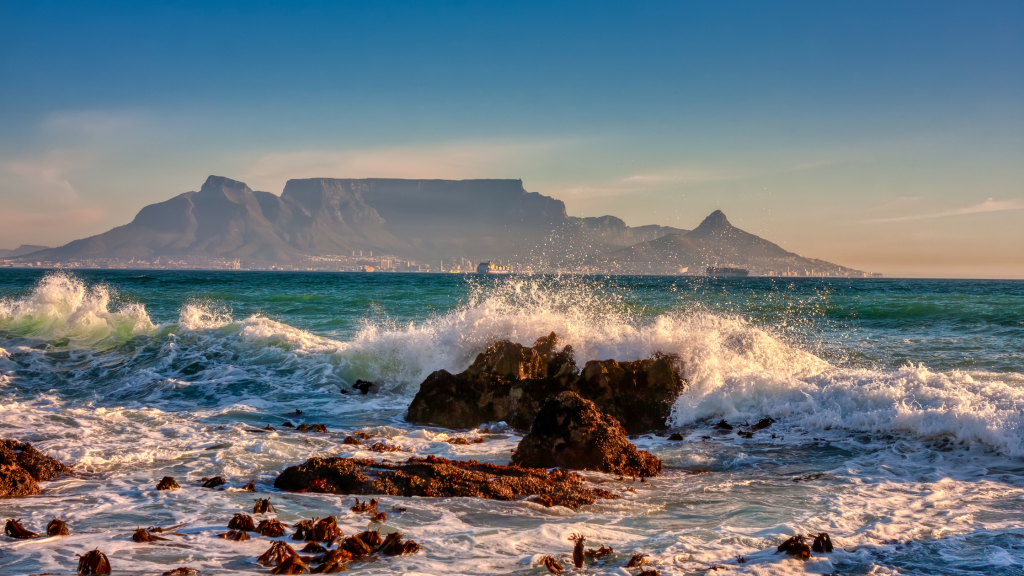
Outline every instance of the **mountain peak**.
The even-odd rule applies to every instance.
[[[253,194],[251,190],[245,183],[220,176],[210,175],[201,188],[199,193],[205,196],[223,196],[232,202],[238,203],[242,201],[243,197]]]
[[[723,233],[728,233],[735,229],[721,210],[716,210],[704,219],[701,224],[688,234],[688,236],[695,237],[701,237],[713,235],[719,235]]]

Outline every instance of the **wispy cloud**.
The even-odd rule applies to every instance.
[[[745,176],[741,174],[696,167],[679,167],[665,170],[632,175],[621,179],[620,182],[627,184],[634,184],[638,185],[667,183],[680,184],[698,183],[739,179]]]
[[[974,205],[962,208],[930,213],[863,220],[864,223],[878,223],[907,221],[940,218],[973,214],[1024,209],[1024,198],[1017,198],[1002,200],[996,200],[988,197],[984,202]]]

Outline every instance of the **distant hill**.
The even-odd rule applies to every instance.
[[[22,245],[14,249],[0,249],[0,258],[11,258],[30,254],[49,248],[45,246],[29,245]]]
[[[682,268],[692,272],[701,272],[708,266],[738,267],[748,269],[752,274],[783,273],[846,275],[861,275],[858,271],[820,260],[802,257],[768,241],[733,226],[722,211],[717,210],[704,219],[698,227],[685,234],[673,233],[592,258],[591,265],[601,266],[611,271],[623,273],[678,273]]]

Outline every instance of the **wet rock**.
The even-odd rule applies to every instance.
[[[563,470],[549,470],[496,465],[474,461],[454,461],[430,455],[425,458],[412,457],[405,462],[377,462],[371,459],[332,457],[314,457],[300,465],[286,468],[275,481],[275,488],[291,491],[328,493],[334,494],[439,497],[477,497],[508,501],[533,496],[534,500],[546,506],[560,505],[573,508],[592,503],[599,498],[617,498],[612,492],[587,486],[579,474]]]
[[[362,394],[368,394],[375,385],[373,382],[366,381],[361,379],[356,381],[356,382],[353,386],[354,389],[359,391]]]
[[[625,431],[618,421],[601,412],[594,403],[581,397],[574,392],[564,392],[549,400],[538,413],[528,434],[524,437],[513,455],[513,464],[531,468],[563,468],[592,470],[632,477],[647,477],[657,475],[661,469],[661,461],[646,451],[638,450],[626,437]]]
[[[240,489],[243,491],[252,492],[256,492],[256,487],[254,481],[251,481],[245,485]]]
[[[185,567],[179,567],[172,570],[166,571],[162,573],[162,576],[189,576],[194,575],[200,572],[196,569]]]
[[[668,440],[673,441],[681,441],[685,438],[679,433],[674,433],[669,436],[668,435]]]
[[[30,539],[37,538],[39,534],[26,529],[21,525],[19,520],[9,519],[5,525],[4,533],[8,536],[17,539]]]
[[[442,370],[432,373],[421,385],[409,408],[407,420],[417,423],[428,423],[451,428],[472,428],[487,422],[503,421],[518,429],[528,429],[546,400],[564,391],[574,391],[597,404],[600,409],[618,420],[630,434],[664,429],[674,401],[685,385],[680,373],[678,357],[658,354],[648,359],[632,362],[609,360],[587,362],[582,371],[577,368],[570,345],[559,348],[558,337],[553,333],[529,347],[507,341],[495,342],[479,355],[468,369],[457,375]]]
[[[65,536],[69,536],[70,534],[65,522],[62,518],[54,517],[47,526],[46,531],[48,537]]]
[[[38,482],[51,480],[61,475],[72,474],[71,468],[50,457],[43,454],[27,443],[11,439],[0,440],[0,497],[20,497],[34,495],[41,492]]]
[[[715,429],[722,430],[733,430],[733,426],[731,425],[723,419],[720,422],[715,425]]]
[[[212,478],[202,478],[202,487],[207,488],[215,488],[227,484],[227,483],[221,476],[217,476]]]
[[[304,423],[295,428],[295,431],[306,432],[329,433],[326,427],[324,424],[309,424]]]
[[[80,557],[77,572],[82,575],[107,575],[111,574],[111,566],[106,555],[101,552],[97,548],[83,555],[76,555]]]
[[[342,444],[347,445],[361,445],[360,440],[354,436],[348,435],[342,442]]]
[[[751,431],[758,431],[769,427],[776,421],[770,417],[766,417],[761,419],[750,428]]]
[[[171,490],[180,489],[180,486],[173,477],[165,476],[158,483],[155,490]]]

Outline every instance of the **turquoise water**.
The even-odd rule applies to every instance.
[[[423,545],[423,553],[349,568],[370,573],[543,573],[538,558],[570,553],[569,533],[582,532],[592,546],[609,545],[621,554],[583,572],[615,573],[632,552],[648,553],[662,574],[700,574],[721,563],[737,574],[1024,574],[1024,462],[1024,282],[866,279],[713,279],[666,277],[468,277],[451,275],[129,271],[49,272],[8,269],[0,273],[0,422],[5,435],[31,441],[81,471],[81,477],[50,482],[40,497],[0,501],[0,516],[21,518],[38,531],[53,514],[67,514],[71,538],[1,544],[0,572],[73,572],[77,554],[98,545],[123,573],[158,573],[184,563],[204,570],[203,574],[267,572],[253,561],[269,545],[263,537],[239,544],[218,539],[232,513],[251,507],[250,493],[197,488],[199,477],[221,475],[236,487],[252,480],[277,503],[282,521],[335,513],[347,533],[367,527],[346,498],[273,492],[275,473],[314,454],[382,455],[339,444],[345,433],[363,428],[414,452],[505,463],[519,439],[511,430],[482,444],[459,446],[443,442],[452,431],[409,425],[403,412],[424,377],[438,368],[461,372],[488,343],[503,337],[526,344],[553,330],[574,346],[579,361],[597,358],[638,359],[659,351],[680,354],[690,387],[673,409],[673,427],[686,437],[681,443],[650,435],[635,441],[666,461],[666,474],[616,500],[575,511],[474,500],[385,499],[409,510],[388,522]],[[841,548],[831,558],[805,563],[769,554],[788,534],[827,531]],[[167,525],[188,522],[174,543],[141,546],[127,539],[136,526]],[[753,421],[767,415],[779,421],[750,440],[711,431],[717,420]],[[244,429],[287,421],[325,422],[331,434],[248,434]],[[184,490],[159,494],[151,488],[162,475],[176,475]],[[379,383],[370,395],[346,394],[357,378]],[[593,474],[592,480],[625,490],[615,479]]]

